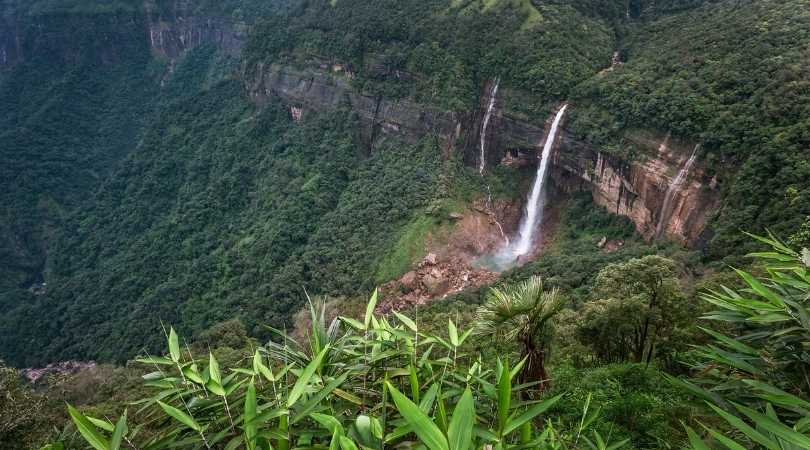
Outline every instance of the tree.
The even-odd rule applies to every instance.
[[[0,448],[16,448],[23,443],[29,445],[42,438],[42,420],[44,399],[40,396],[29,386],[25,384],[17,370],[6,366],[4,362],[0,359]]]
[[[520,376],[522,382],[540,382],[539,389],[543,391],[548,384],[548,377],[545,366],[546,357],[551,341],[551,320],[561,309],[565,301],[556,288],[545,292],[542,277],[534,276],[522,282],[502,288],[491,288],[486,303],[478,309],[477,330],[483,334],[496,334],[510,341],[517,340],[522,346],[522,355],[526,360]]]
[[[594,293],[599,300],[584,308],[585,319],[581,335],[595,345],[597,353],[601,348],[608,360],[619,356],[620,361],[631,357],[636,362],[649,362],[662,344],[667,344],[676,329],[688,323],[693,314],[680,290],[674,261],[654,254],[622,263],[611,264],[603,268],[597,276]]]

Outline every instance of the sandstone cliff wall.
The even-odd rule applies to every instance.
[[[555,153],[551,175],[558,188],[566,191],[585,190],[592,192],[595,201],[612,212],[630,217],[641,235],[650,240],[659,237],[669,238],[690,246],[700,246],[712,232],[707,229],[708,222],[719,203],[720,195],[713,180],[707,177],[699,158],[685,177],[683,184],[673,192],[668,213],[662,211],[667,190],[685,163],[697,143],[679,142],[662,135],[639,133],[627,136],[635,145],[640,155],[631,161],[625,161],[577,139],[564,126]],[[323,65],[314,69],[294,69],[278,65],[260,65],[251,76],[246,76],[248,91],[252,99],[260,106],[279,97],[295,109],[296,117],[305,119],[307,112],[349,107],[360,117],[362,139],[372,150],[391,135],[410,143],[431,132],[437,136],[445,153],[461,152],[466,164],[476,167],[480,159],[479,136],[489,85],[482,88],[481,104],[477,110],[462,113],[443,111],[405,99],[395,100],[366,96],[353,87],[351,74],[335,67]],[[491,167],[515,155],[531,161],[527,156],[541,148],[548,128],[543,120],[531,121],[509,111],[509,107],[498,97],[486,138],[486,166]],[[663,215],[662,236],[656,236],[656,229]]]

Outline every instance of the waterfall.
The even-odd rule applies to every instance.
[[[502,252],[500,259],[508,259],[512,263],[518,258],[529,253],[536,240],[536,234],[541,223],[545,200],[544,184],[547,177],[547,170],[550,162],[559,125],[568,105],[563,105],[556,114],[544,145],[533,186],[528,198],[522,220],[520,225],[518,238],[513,245],[507,246]]]
[[[480,134],[480,149],[479,172],[482,176],[485,169],[486,159],[485,147],[486,145],[486,134],[492,112],[494,108],[499,82],[499,77],[494,79],[489,95],[489,103],[484,117]]]
[[[663,234],[665,224],[669,219],[672,213],[673,204],[675,197],[680,191],[680,189],[686,179],[688,174],[696,159],[700,144],[697,144],[689,158],[672,181],[667,190],[664,199],[655,233],[657,239]]]

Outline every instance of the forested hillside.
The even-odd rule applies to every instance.
[[[82,449],[158,448],[335,449],[427,448],[433,450],[514,449],[810,448],[810,400],[807,370],[810,245],[810,0],[0,0],[0,448]],[[514,253],[513,242],[527,240],[528,249]]]
[[[235,315],[245,317],[257,332],[264,323],[279,325],[301,304],[303,286],[318,294],[355,295],[379,282],[376,267],[398,242],[398,232],[432,202],[469,201],[475,191],[452,159],[445,162],[429,138],[415,144],[389,143],[369,154],[358,141],[350,110],[318,113],[294,124],[278,102],[259,112],[246,100],[241,82],[250,82],[258,65],[270,63],[305,68],[314,60],[341,63],[352,75],[351,83],[360,92],[388,98],[406,98],[455,112],[475,110],[485,81],[497,78],[510,89],[511,108],[541,122],[556,101],[574,101],[569,127],[574,135],[611,153],[634,158],[624,132],[642,127],[701,141],[701,152],[724,193],[724,205],[711,223],[716,235],[706,250],[711,257],[741,254],[739,229],[761,231],[766,224],[785,234],[797,228],[808,211],[804,129],[803,34],[809,26],[799,2],[659,2],[622,4],[614,2],[451,2],[415,0],[382,5],[345,0],[294,5],[284,13],[250,3],[187,6],[184,12],[258,20],[240,62],[229,63],[214,44],[199,46],[175,62],[155,54],[136,27],[146,21],[134,4],[38,3],[23,12],[65,32],[57,47],[40,47],[4,76],[2,100],[12,114],[5,115],[7,200],[4,240],[4,353],[14,361],[90,357],[119,360],[135,353],[159,317],[192,332]],[[157,2],[150,11],[165,18],[178,13],[170,2]],[[48,279],[48,294],[34,297],[25,289]],[[153,325],[132,329],[116,324],[144,320]],[[606,72],[614,51],[619,51],[619,65]],[[742,34],[752,43],[740,46],[731,36]],[[60,319],[41,324],[40,319],[55,312]],[[99,33],[115,45],[99,44]],[[91,321],[90,331],[76,326]]]

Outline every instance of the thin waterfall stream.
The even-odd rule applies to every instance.
[[[689,158],[672,181],[666,192],[655,234],[656,238],[660,238],[663,234],[664,228],[672,213],[674,199],[681,189],[681,187],[685,181],[690,170],[694,163],[695,163],[700,144],[697,144]]]
[[[489,95],[489,100],[487,109],[485,113],[480,134],[480,140],[479,145],[480,149],[479,168],[479,174],[483,175],[486,164],[486,134],[494,107],[499,85],[499,78],[495,78],[492,85]]]

